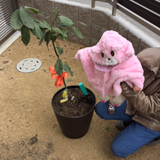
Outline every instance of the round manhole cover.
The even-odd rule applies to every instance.
[[[18,63],[16,69],[17,67],[17,70],[24,73],[28,73],[33,72],[37,70],[41,67],[41,61],[39,59],[33,58],[27,58],[29,59],[25,59],[23,60]]]

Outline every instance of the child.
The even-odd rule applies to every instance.
[[[82,49],[78,51],[75,57],[77,59],[81,62],[83,66],[88,80],[92,86],[101,98],[103,101],[110,100],[110,106],[108,112],[113,114],[114,112],[115,106],[122,104],[125,99],[121,94],[122,90],[120,84],[120,83],[124,81],[132,88],[136,91],[140,91],[143,87],[144,78],[143,74],[143,70],[141,65],[138,59],[134,54],[134,50],[132,44],[126,39],[114,31],[107,31],[103,33],[103,34],[100,40],[95,46]]]

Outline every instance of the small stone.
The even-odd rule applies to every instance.
[[[6,64],[10,61],[6,60],[1,63]]]

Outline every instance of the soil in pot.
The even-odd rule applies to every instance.
[[[81,116],[86,114],[93,108],[93,104],[90,104],[85,96],[80,89],[81,88],[68,88],[69,92],[68,101],[64,102],[65,103],[60,103],[61,96],[62,92],[59,93],[55,96],[53,101],[52,102],[52,106],[53,104],[54,108],[60,115],[68,117],[76,117]],[[91,95],[92,99],[94,100],[94,98],[92,94]],[[74,96],[73,100],[71,100],[73,96]],[[94,101],[92,102],[94,103]]]

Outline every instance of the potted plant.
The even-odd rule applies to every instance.
[[[65,87],[56,92],[52,99],[52,107],[54,111],[62,131],[67,137],[72,138],[79,138],[85,135],[88,131],[93,114],[95,102],[95,96],[88,88],[86,93],[84,94],[81,90],[78,85],[76,86],[66,86],[65,78],[70,75],[73,76],[73,73],[67,63],[63,63],[60,58],[61,54],[63,53],[63,49],[60,47],[56,47],[55,43],[58,37],[65,41],[68,35],[72,35],[70,31],[72,29],[79,38],[83,38],[81,32],[76,28],[74,23],[68,18],[64,16],[59,16],[59,10],[55,9],[50,15],[43,20],[40,20],[31,15],[36,15],[42,11],[40,11],[32,7],[24,6],[16,10],[12,15],[10,21],[11,26],[16,30],[21,30],[21,39],[23,43],[27,46],[30,41],[30,32],[40,40],[39,45],[44,41],[48,47],[49,42],[51,42],[53,46],[54,52],[57,58],[56,64],[49,68],[49,70],[51,73],[51,78],[56,79],[55,85],[57,88],[64,85]],[[47,23],[47,19],[51,17],[52,15],[56,15],[51,24]],[[91,100],[93,100],[90,104],[86,97],[89,92]],[[55,28],[55,22],[59,23]],[[81,22],[77,22],[83,25],[86,25]]]

